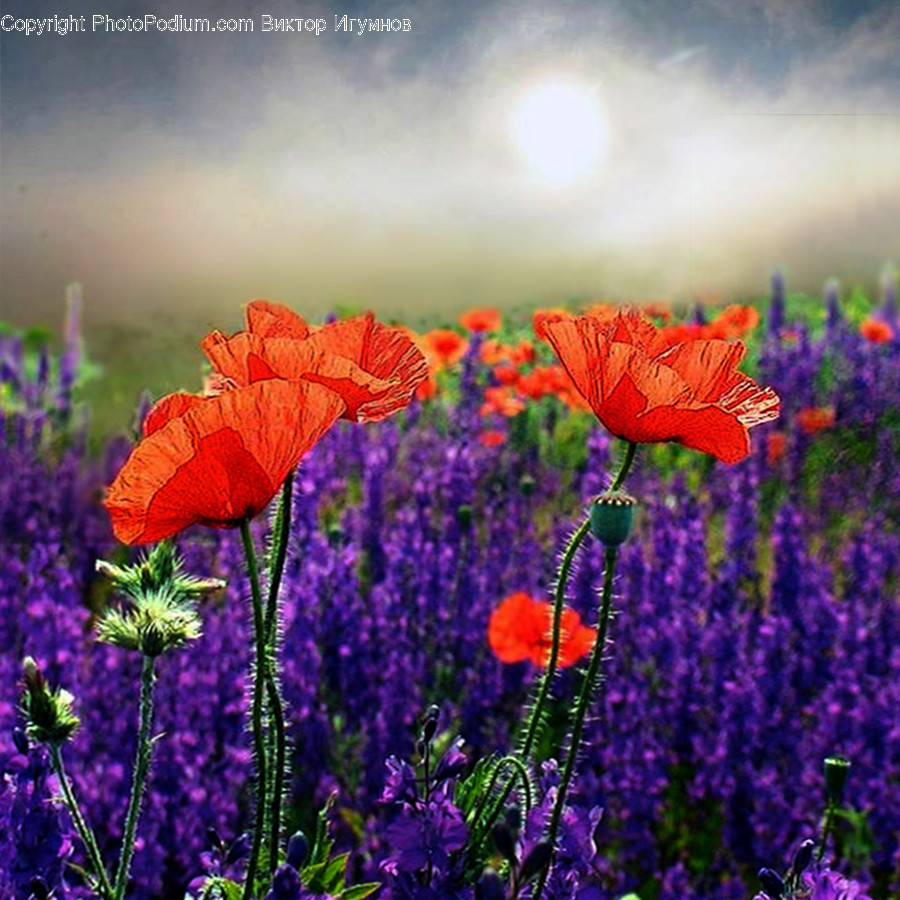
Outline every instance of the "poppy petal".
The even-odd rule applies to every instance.
[[[344,403],[335,393],[310,383],[269,380],[193,402],[181,416],[172,417],[137,445],[110,488],[106,502],[116,536],[126,544],[149,543],[167,538],[194,523],[229,528],[257,514],[268,504],[287,475],[344,410]],[[167,408],[172,410],[179,401],[172,401]]]
[[[279,338],[304,339],[309,335],[310,330],[304,319],[288,307],[261,299],[250,302],[245,308],[246,330],[263,338]]]

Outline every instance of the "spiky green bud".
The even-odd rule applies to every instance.
[[[147,656],[157,657],[167,650],[180,647],[189,641],[198,638],[201,633],[201,620],[192,605],[182,599],[178,599],[166,591],[160,591],[153,593],[145,593],[134,601],[129,609],[109,609],[98,622],[97,635],[99,640],[124,649],[137,651]]]
[[[26,725],[26,733],[34,742],[56,745],[60,745],[70,738],[79,725],[79,720],[73,711],[74,697],[68,692],[58,687],[54,690],[49,687],[38,665],[32,657],[26,657],[23,662],[24,688],[21,706]]]

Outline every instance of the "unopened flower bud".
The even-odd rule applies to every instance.
[[[27,657],[23,663],[25,691],[22,700],[22,708],[26,721],[26,734],[36,742],[58,745],[69,739],[79,725],[79,720],[72,710],[74,698],[70,693],[59,688],[51,690],[33,658]]]
[[[791,872],[794,877],[799,876],[808,866],[812,859],[813,851],[816,845],[814,840],[810,839],[806,839],[801,843],[794,856],[791,868]]]
[[[287,849],[286,862],[296,870],[300,871],[305,863],[309,853],[309,842],[305,835],[302,831],[296,831],[289,840]]]
[[[516,851],[515,840],[512,832],[504,822],[499,822],[492,828],[492,833],[497,849],[505,859],[512,863],[516,861],[517,856]]]
[[[338,524],[333,524],[327,529],[326,536],[330,547],[336,549],[344,545],[345,535],[344,529]]]
[[[270,896],[275,900],[295,900],[300,896],[301,886],[297,871],[290,864],[286,864],[279,867],[276,871],[273,877]]]
[[[426,713],[423,723],[422,737],[425,742],[431,742],[433,739],[437,730],[439,715],[440,711],[437,705],[430,705]]]
[[[633,497],[621,491],[603,493],[591,503],[590,513],[591,533],[608,547],[617,547],[627,539],[633,528],[636,508],[638,501]]]
[[[225,858],[226,865],[232,865],[247,856],[250,852],[252,845],[251,837],[248,833],[244,833],[234,840],[229,848]]]
[[[30,748],[26,733],[20,728],[17,727],[13,729],[13,741],[16,748],[19,753],[24,755],[28,753]]]
[[[535,478],[529,474],[526,474],[521,477],[519,484],[520,489],[523,495],[527,497],[532,496],[535,492],[537,485]]]
[[[850,761],[840,756],[833,756],[824,759],[824,770],[826,798],[830,803],[838,805],[842,803],[844,791],[847,781],[851,764]]]
[[[758,873],[759,880],[764,892],[773,900],[781,900],[785,889],[785,885],[781,877],[773,870],[769,868],[761,868]]]

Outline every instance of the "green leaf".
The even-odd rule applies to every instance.
[[[345,889],[340,895],[343,900],[362,900],[376,891],[382,885],[379,883],[365,883],[360,885],[356,885]]]

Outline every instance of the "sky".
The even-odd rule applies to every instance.
[[[827,278],[874,283],[885,262],[900,263],[900,8],[894,0],[596,0],[454,3],[438,0],[328,3],[149,0],[148,6],[111,0],[4,0],[0,25],[0,320],[58,323],[66,282],[83,282],[88,323],[151,323],[161,316],[233,321],[249,298],[266,295],[316,315],[337,305],[370,306],[386,314],[447,315],[469,304],[551,303],[568,296],[610,299],[759,295],[777,266],[792,286],[816,292]],[[253,33],[115,32],[92,30],[93,16],[250,17]],[[85,15],[85,32],[29,34],[15,30],[15,19]],[[411,30],[351,32],[335,28],[342,17],[409,20]],[[322,34],[262,31],[263,16],[325,20]]]

